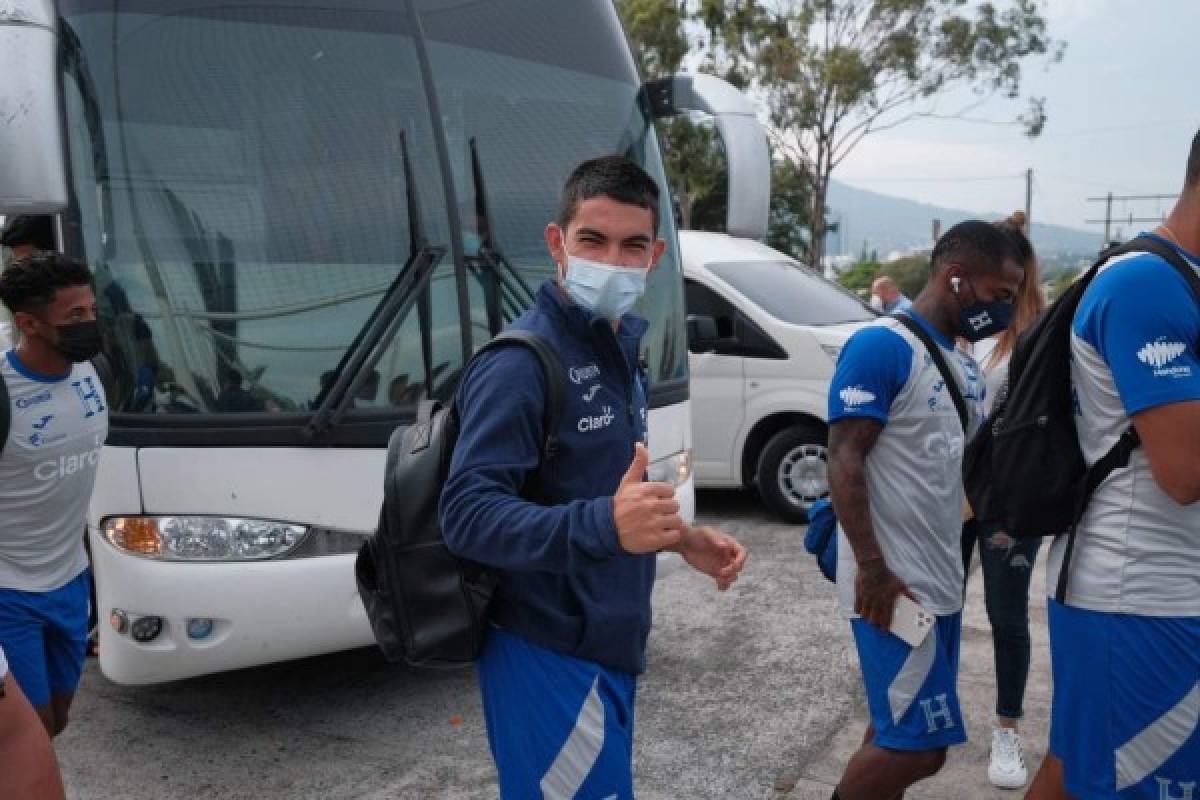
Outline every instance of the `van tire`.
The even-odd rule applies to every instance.
[[[828,494],[827,447],[827,432],[824,426],[811,423],[800,423],[776,433],[767,443],[760,454],[756,474],[756,483],[759,493],[768,509],[785,521],[791,523],[807,523],[808,510],[815,501]]]

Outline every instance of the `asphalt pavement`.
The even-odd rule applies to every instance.
[[[56,743],[69,797],[102,800],[234,798],[471,800],[496,797],[495,775],[488,751],[474,674],[470,671],[420,672],[388,665],[373,649],[357,651],[156,686],[124,687],[109,683],[89,660],[68,730]],[[777,523],[745,492],[704,492],[699,495],[699,521],[718,525],[747,543],[751,555],[741,581],[728,593],[717,593],[710,580],[678,565],[661,576],[654,595],[655,625],[649,644],[649,670],[639,685],[635,769],[640,800],[826,798],[862,734],[867,714],[848,625],[837,616],[834,592],[801,547],[802,528]],[[908,793],[908,798],[1017,798],[1021,793],[993,791],[986,782],[987,747],[994,694],[989,637],[978,573],[972,579],[965,618],[961,687],[972,743],[953,750],[945,773]],[[1045,738],[1048,678],[1040,571],[1035,578],[1034,647],[1026,726],[1033,770]]]

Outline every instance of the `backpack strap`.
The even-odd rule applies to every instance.
[[[543,465],[555,456],[558,446],[558,431],[566,401],[566,391],[561,377],[565,370],[560,359],[555,351],[545,339],[530,331],[519,329],[510,329],[501,332],[477,351],[474,358],[486,351],[510,344],[518,344],[526,347],[534,352],[540,362],[547,383],[547,402],[544,412],[544,432],[542,460]]]
[[[4,377],[2,372],[0,372],[0,454],[1,456],[7,441],[11,425],[11,407],[9,394]]]
[[[1060,604],[1065,604],[1069,570],[1078,524],[1082,519],[1092,495],[1115,470],[1128,466],[1133,452],[1142,443],[1135,427],[1131,424],[1107,453],[1090,467],[1085,476],[1085,486],[1073,514],[1057,583],[1055,597]],[[1101,267],[1115,256],[1130,253],[1146,252],[1158,256],[1176,269],[1189,285],[1196,301],[1200,306],[1200,278],[1192,267],[1175,248],[1155,236],[1141,235],[1126,243],[1103,252],[1092,268],[1092,273],[1097,273]]]
[[[109,406],[113,404],[116,390],[115,383],[115,372],[111,362],[105,354],[101,352],[91,359],[91,363],[96,372],[104,392]]]
[[[958,383],[953,373],[944,358],[940,346],[935,343],[923,326],[909,315],[904,313],[898,313],[891,316],[902,324],[920,340],[932,358],[946,384],[955,406],[964,434],[969,430],[969,417],[965,401]]]

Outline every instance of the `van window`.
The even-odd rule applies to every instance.
[[[785,323],[817,326],[866,321],[873,319],[877,314],[849,291],[826,279],[812,270],[794,262],[779,260],[714,263],[706,264],[707,268],[769,314]]]

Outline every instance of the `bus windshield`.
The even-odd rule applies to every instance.
[[[101,312],[115,368],[114,425],[127,415],[224,414],[234,427],[268,413],[309,412],[338,377],[347,353],[393,283],[422,247],[434,260],[427,294],[398,323],[398,330],[350,400],[350,411],[410,410],[420,398],[448,399],[460,375],[464,356],[527,306],[538,285],[555,271],[542,237],[568,172],[584,158],[619,152],[637,160],[666,188],[654,127],[639,99],[639,81],[610,1],[547,3],[530,0],[432,0],[337,3],[205,0],[66,0],[60,2],[72,207],[65,220],[67,250],[86,259],[96,273]],[[669,201],[664,190],[661,235],[671,244],[638,310],[652,321],[645,347],[653,385],[686,381],[681,282]],[[503,271],[508,288],[490,301],[489,276]]]

